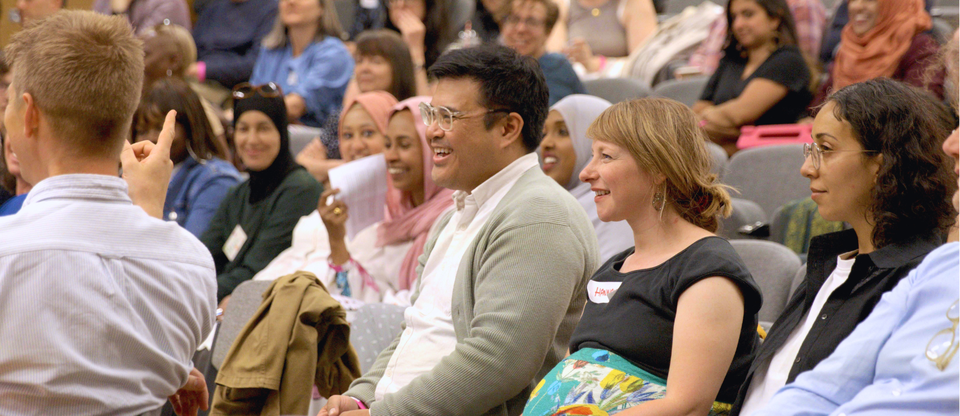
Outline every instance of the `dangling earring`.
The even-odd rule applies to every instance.
[[[167,69],[166,71],[166,75],[167,77],[171,77],[173,75],[173,71],[171,69]]]
[[[664,191],[658,190],[653,197],[652,203],[655,210],[659,212],[659,218],[662,222],[662,217],[665,206],[665,200]]]

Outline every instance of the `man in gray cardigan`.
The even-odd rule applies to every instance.
[[[534,385],[563,357],[585,301],[585,284],[598,266],[597,242],[592,226],[577,201],[539,169],[536,153],[548,109],[548,90],[537,63],[502,46],[492,45],[450,52],[440,57],[429,72],[438,83],[431,104],[420,107],[434,154],[432,177],[439,185],[455,190],[455,209],[442,219],[421,257],[413,304],[406,312],[403,332],[382,352],[371,370],[353,383],[345,395],[332,397],[320,415],[519,415]]]

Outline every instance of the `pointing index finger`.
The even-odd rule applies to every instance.
[[[156,146],[153,150],[153,152],[158,152],[162,156],[169,158],[171,146],[175,136],[176,114],[177,116],[176,110],[170,110],[167,114],[161,131],[158,138]]]

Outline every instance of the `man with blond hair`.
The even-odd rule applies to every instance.
[[[13,73],[4,122],[12,150],[18,155],[24,179],[35,185],[18,214],[0,219],[0,316],[5,317],[0,329],[0,414],[34,414],[133,415],[157,411],[171,394],[176,408],[190,412],[205,406],[202,393],[190,394],[180,387],[204,390],[192,369],[191,355],[212,329],[216,290],[214,265],[209,253],[197,239],[174,223],[166,223],[147,214],[159,215],[171,169],[169,146],[173,138],[174,113],[169,114],[157,144],[125,144],[139,98],[143,73],[143,49],[121,17],[109,17],[81,11],[61,11],[15,35],[4,53]],[[117,175],[122,160],[124,180]]]

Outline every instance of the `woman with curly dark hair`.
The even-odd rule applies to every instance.
[[[943,140],[956,126],[950,110],[929,93],[886,78],[849,85],[830,96],[813,123],[813,143],[805,145],[801,173],[811,181],[812,196],[823,219],[848,222],[852,229],[816,237],[811,241],[806,277],[767,336],[740,392],[733,414],[748,415],[763,406],[777,390],[795,379],[798,374],[811,369],[832,352],[872,310],[882,295],[890,290],[931,251],[939,246],[957,215],[949,200],[958,184],[940,147]]]

